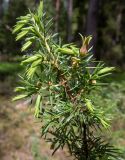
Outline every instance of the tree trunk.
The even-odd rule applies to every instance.
[[[120,4],[118,7],[118,13],[116,19],[116,23],[117,21],[116,26],[116,42],[117,44],[120,40],[121,28],[122,15],[123,9],[123,8]]]
[[[35,4],[39,4],[40,2],[40,0],[35,0]]]
[[[73,0],[67,0],[67,41],[70,42],[72,41],[72,21],[73,7]]]
[[[85,28],[86,30],[84,23],[85,25],[85,17],[86,19],[84,12],[85,12],[85,8],[83,7],[87,4],[84,2],[82,1],[84,0],[79,0],[78,2],[77,0],[74,6],[77,8],[78,8],[77,24],[77,27],[78,25],[76,32],[75,30],[74,41],[77,41],[78,40],[79,42],[80,38],[79,34],[80,32],[83,36],[85,32]]]
[[[96,53],[96,49],[97,35],[97,30],[98,14],[99,4],[99,0],[90,0],[89,3],[88,13],[87,18],[87,25],[86,32],[87,36],[90,35],[94,36],[93,37],[91,45],[93,46],[93,50],[92,50],[95,55],[96,58],[99,59],[100,59],[100,57],[99,53]]]
[[[59,15],[60,5],[61,1],[60,0],[56,0],[55,7],[56,11],[55,24],[55,32],[58,33],[59,31]]]
[[[3,0],[0,0],[0,24],[2,19],[3,13]]]

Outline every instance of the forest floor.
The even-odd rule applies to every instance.
[[[12,103],[10,98],[4,96],[3,98],[1,95],[0,100],[0,160],[62,160],[69,159],[64,151],[59,150],[54,156],[51,156],[52,152],[52,150],[48,149],[51,147],[44,140],[40,138],[40,122],[38,122],[34,119],[32,110],[30,110],[27,106],[25,102]]]

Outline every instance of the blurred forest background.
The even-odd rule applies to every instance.
[[[106,135],[109,141],[112,136],[112,143],[122,149],[124,153],[123,157],[125,158],[125,83],[125,72],[124,74],[125,66],[125,0],[44,0],[45,10],[53,19],[53,31],[58,32],[61,37],[64,43],[76,42],[80,47],[81,43],[79,32],[83,35],[93,35],[93,41],[92,41],[94,57],[98,60],[104,60],[107,65],[116,67],[116,71],[110,78],[105,80],[109,82],[108,86],[104,87],[104,91],[94,94],[93,99],[102,106],[106,108],[108,113],[111,113],[113,119],[111,128],[113,132],[109,137],[109,133]],[[23,71],[23,68],[19,64],[21,59],[22,53],[20,52],[21,42],[15,42],[15,37],[12,33],[12,29],[16,22],[18,17],[26,14],[28,9],[34,10],[39,3],[39,0],[0,0],[0,159],[3,160],[41,160],[57,160],[64,160],[66,155],[61,151],[54,157],[50,158],[51,153],[48,149],[49,147],[39,137],[39,130],[31,113],[26,107],[28,102],[21,102],[12,104],[11,99],[13,95],[13,90],[18,82],[18,73]]]

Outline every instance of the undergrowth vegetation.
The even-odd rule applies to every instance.
[[[0,62],[0,75],[10,75],[16,73],[18,73],[22,68],[19,63],[15,63],[5,62]]]

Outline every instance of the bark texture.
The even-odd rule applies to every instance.
[[[87,35],[92,35],[93,37],[91,45],[93,46],[93,51],[95,55],[95,56],[98,60],[100,58],[99,54],[96,53],[96,49],[97,35],[97,30],[98,16],[99,4],[99,0],[90,0],[89,3],[88,11],[87,20],[86,35],[89,36]]]
[[[56,0],[55,7],[56,12],[55,23],[55,32],[58,33],[59,31],[59,19],[60,15],[59,17],[60,5],[61,1],[60,0]]]
[[[72,22],[73,8],[73,0],[67,0],[67,41],[70,42],[72,41]]]

